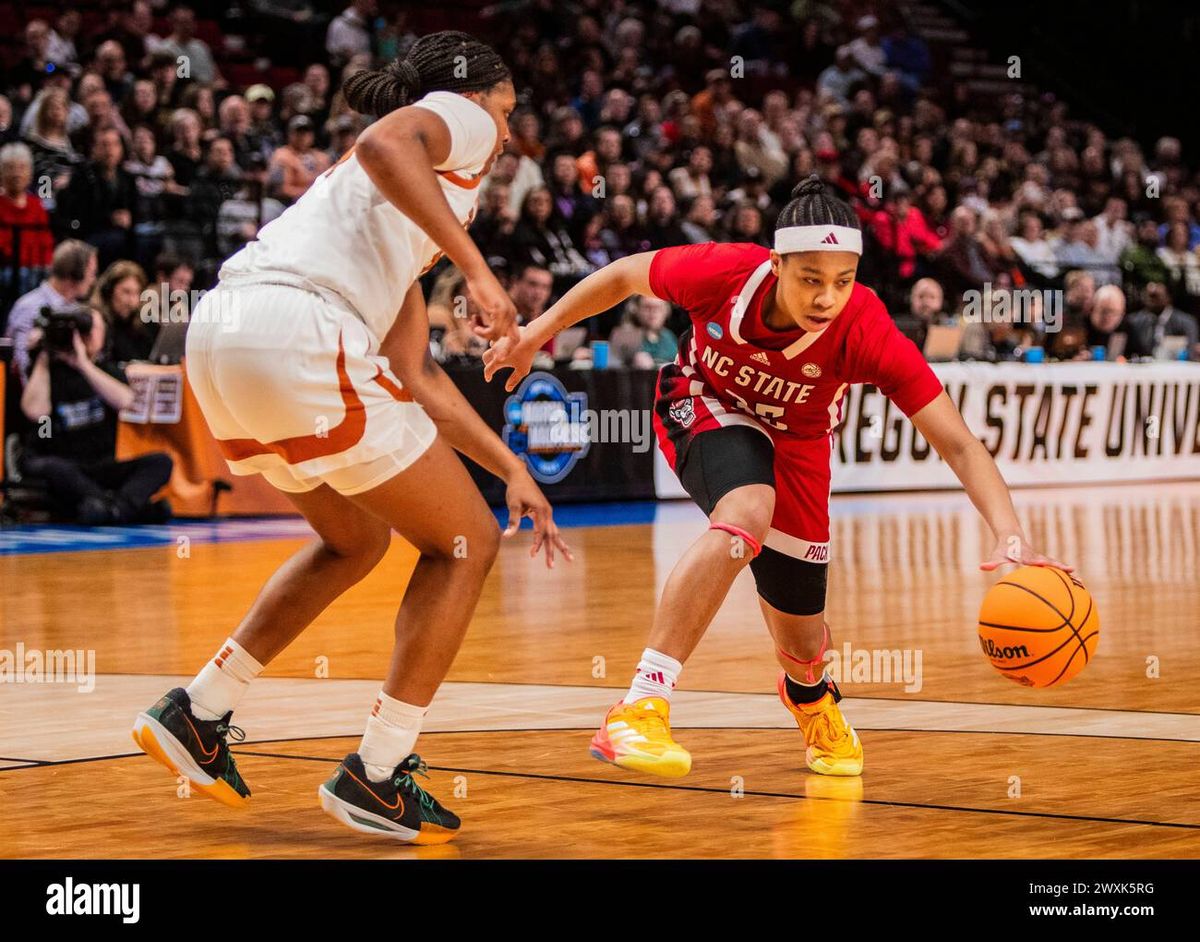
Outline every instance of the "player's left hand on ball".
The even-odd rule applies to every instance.
[[[1056,568],[1069,573],[1074,571],[1075,567],[1061,562],[1036,551],[1021,537],[1014,535],[1001,538],[989,557],[980,564],[980,569],[984,571],[993,571],[1003,565],[1013,563],[1020,565],[1045,566]]]
[[[553,568],[556,548],[569,561],[573,561],[573,556],[567,544],[561,537],[553,518],[551,505],[529,475],[524,470],[508,482],[506,501],[509,512],[509,522],[503,533],[504,538],[510,537],[519,530],[521,518],[528,516],[533,520],[534,541],[529,554],[535,558],[540,549],[544,548],[547,568]]]

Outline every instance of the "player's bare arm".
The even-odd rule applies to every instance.
[[[438,431],[455,450],[467,456],[505,482],[510,519],[503,535],[510,536],[516,532],[523,517],[530,516],[534,526],[534,540],[530,555],[534,557],[544,545],[547,567],[553,567],[556,548],[569,561],[573,558],[554,521],[551,506],[530,475],[522,459],[512,452],[486,423],[453,382],[431,356],[428,343],[429,325],[425,301],[418,282],[406,294],[404,303],[392,328],[381,343],[380,353],[388,358],[393,371],[438,427]]]
[[[385,116],[363,132],[356,144],[355,153],[360,164],[382,194],[433,239],[466,276],[469,290],[486,318],[486,324],[476,326],[476,332],[494,341],[514,330],[515,307],[487,265],[478,248],[455,216],[440,187],[434,168],[448,159],[452,144],[449,128],[441,118],[427,109],[412,106],[399,109]]]
[[[624,257],[587,276],[574,286],[542,315],[519,330],[519,339],[499,340],[483,354],[485,380],[490,381],[499,370],[508,368],[512,370],[504,386],[510,392],[530,370],[535,353],[552,337],[581,321],[609,309],[636,294],[653,296],[649,281],[650,267],[656,252],[650,251]]]
[[[992,530],[997,545],[979,568],[991,571],[1006,563],[1051,566],[1070,572],[1075,568],[1037,552],[1030,545],[1016,515],[1009,490],[992,457],[967,426],[949,396],[944,392],[912,416],[912,423],[948,464],[962,484],[972,502]]]

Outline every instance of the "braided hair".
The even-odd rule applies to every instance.
[[[457,31],[440,31],[418,38],[404,59],[393,61],[383,68],[358,72],[345,81],[343,90],[347,103],[357,112],[378,117],[411,103],[429,92],[442,90],[456,92],[482,91],[511,78],[511,72],[495,50],[466,33]]]
[[[779,214],[776,224],[776,230],[797,226],[820,225],[833,225],[856,229],[861,229],[858,217],[850,206],[836,195],[827,192],[825,184],[815,172],[798,184],[792,191],[792,199]]]

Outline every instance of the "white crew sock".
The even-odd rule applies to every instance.
[[[428,708],[405,703],[389,696],[381,690],[368,721],[358,752],[370,781],[379,782],[390,777],[399,763],[412,753],[421,729]]]
[[[623,701],[628,704],[647,697],[659,697],[669,702],[683,665],[675,659],[651,648],[645,648],[630,688]]]
[[[252,680],[265,668],[240,645],[230,637],[187,687],[193,715],[198,719],[210,721],[219,719],[234,709]]]

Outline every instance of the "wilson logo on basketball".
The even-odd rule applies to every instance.
[[[805,364],[801,367],[801,371],[804,376],[808,378],[819,378],[822,374],[822,370],[820,366],[815,363],[810,362]]]
[[[1025,645],[1007,646],[999,646],[991,639],[980,638],[981,647],[986,656],[994,660],[1006,660],[1016,658],[1029,658],[1029,652]]]

